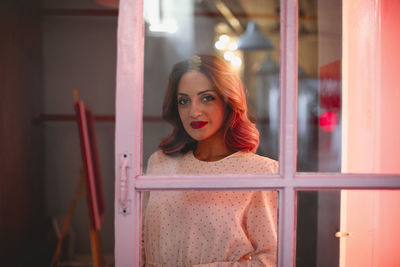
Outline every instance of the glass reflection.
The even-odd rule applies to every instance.
[[[259,146],[256,154],[278,160],[279,60],[279,3],[275,1],[208,1],[166,0],[164,1],[144,1],[145,5],[144,13],[146,22],[145,35],[144,111],[144,140],[143,154],[144,170],[151,154],[157,150],[160,139],[168,135],[171,131],[171,127],[161,119],[163,97],[168,83],[168,76],[174,64],[183,60],[190,58],[195,54],[210,54],[218,56],[228,63],[244,83],[250,117],[256,121],[256,126],[260,134]],[[249,34],[258,36],[259,43],[250,42]]]
[[[400,256],[398,252],[398,240],[400,240],[400,217],[398,210],[400,203],[400,190],[320,190],[316,191],[302,191],[298,192],[297,218],[296,267],[309,266],[334,267],[341,266],[397,266],[400,262]]]
[[[364,1],[351,1],[299,0],[299,64],[298,87],[298,148],[297,171],[359,173],[399,173],[400,144],[397,134],[400,129],[400,120],[393,119],[400,110],[398,103],[400,96],[398,88],[400,77],[395,70],[400,67],[400,55],[397,48],[400,43],[397,33],[391,29],[398,24],[396,13],[388,12],[383,4],[371,5]],[[400,7],[395,6],[392,11],[400,11]]]
[[[341,170],[341,83],[342,35],[342,10],[341,1],[330,1],[317,0],[307,1],[299,1],[299,61],[298,84],[298,147],[297,170],[302,171],[337,172]]]
[[[241,264],[255,266],[276,266],[277,232],[277,191],[151,191],[142,193],[143,213],[142,219],[143,229],[143,257],[142,262],[150,266],[158,265],[173,266],[215,265],[233,266],[235,264]]]

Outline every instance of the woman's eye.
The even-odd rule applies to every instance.
[[[185,104],[189,103],[189,99],[185,98],[179,98],[178,100],[178,104],[181,105],[187,105]]]
[[[210,95],[206,95],[202,97],[202,101],[205,102],[209,102],[214,100],[216,98],[214,96]]]

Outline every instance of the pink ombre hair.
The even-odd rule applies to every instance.
[[[179,152],[185,152],[195,149],[197,142],[188,135],[184,129],[179,116],[177,104],[177,91],[179,82],[183,75],[189,71],[197,71],[205,75],[211,82],[226,104],[226,119],[224,125],[224,135],[226,145],[233,151],[248,151],[255,152],[259,143],[259,133],[254,124],[249,118],[246,97],[243,84],[238,76],[225,61],[214,55],[197,55],[189,59],[175,64],[169,78],[169,81],[163,105],[163,118],[173,126],[173,130],[170,135],[162,139],[159,146],[165,154],[171,154]]]

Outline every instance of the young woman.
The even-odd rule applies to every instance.
[[[147,173],[154,175],[199,174],[262,174],[278,172],[278,163],[271,159],[254,154],[259,142],[259,133],[248,117],[246,99],[242,83],[226,62],[216,56],[206,55],[199,55],[175,65],[171,73],[163,107],[163,118],[173,125],[172,133],[161,141],[160,150],[154,153],[149,160]],[[154,191],[143,196],[143,242],[145,266],[169,266],[173,267],[184,266],[276,266],[277,226],[277,193],[273,191]]]

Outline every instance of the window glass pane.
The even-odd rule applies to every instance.
[[[202,264],[215,264],[219,266],[231,266],[235,263],[241,262],[253,266],[276,266],[277,238],[277,205],[278,195],[277,191],[148,191],[142,193],[142,204],[143,208],[142,221],[143,228],[142,243],[142,262],[159,266],[192,266]]]
[[[344,266],[396,266],[400,264],[400,256],[398,252],[398,243],[400,239],[400,230],[398,226],[400,222],[400,217],[398,210],[400,203],[400,190],[320,190],[316,191],[300,191],[297,195],[297,230],[296,253],[296,267],[309,266],[333,267]]]
[[[342,10],[341,1],[309,0],[299,0],[299,39],[298,60],[299,64],[298,79],[298,148],[297,171],[340,171],[341,165],[341,89],[342,37]],[[325,125],[325,121],[330,121]]]
[[[388,6],[387,0],[377,1],[355,1],[299,0],[299,39],[298,112],[298,150],[297,171],[308,171],[356,173],[399,173],[400,144],[397,134],[400,129],[400,121],[396,117],[400,110],[400,91],[398,87],[400,77],[396,71],[400,66],[400,54],[397,48],[400,43],[395,27],[398,23],[397,11],[400,11],[400,5]]]
[[[174,128],[162,118],[164,96],[167,90],[169,78],[174,65],[179,62],[189,59],[188,67],[197,67],[192,55],[215,55],[228,65],[244,84],[243,94],[236,101],[234,95],[229,90],[240,88],[240,84],[232,75],[213,70],[207,77],[221,98],[222,102],[228,104],[236,113],[223,113],[222,118],[224,127],[230,125],[232,129],[232,137],[226,138],[230,150],[256,150],[256,154],[278,160],[279,82],[279,49],[280,45],[279,26],[279,1],[251,1],[167,0],[146,0],[144,9],[145,23],[145,55],[144,88],[143,139],[143,164],[145,173],[150,156],[159,149],[160,139],[170,136]],[[206,118],[201,118],[209,124],[195,126],[197,133],[214,124]],[[239,112],[242,106],[241,99],[247,99],[248,116]],[[173,145],[175,150],[181,145],[187,150],[193,150],[195,146],[184,146],[182,142]],[[214,121],[219,118],[214,110],[211,114]],[[258,145],[255,137],[258,131],[260,135]],[[198,84],[199,80],[192,80],[189,84]],[[200,66],[205,63],[205,59],[201,57]],[[241,114],[239,119],[231,114]],[[181,81],[180,76],[173,81]],[[194,127],[188,123],[189,130]],[[184,137],[177,135],[181,141]],[[170,147],[172,142],[166,142]]]

